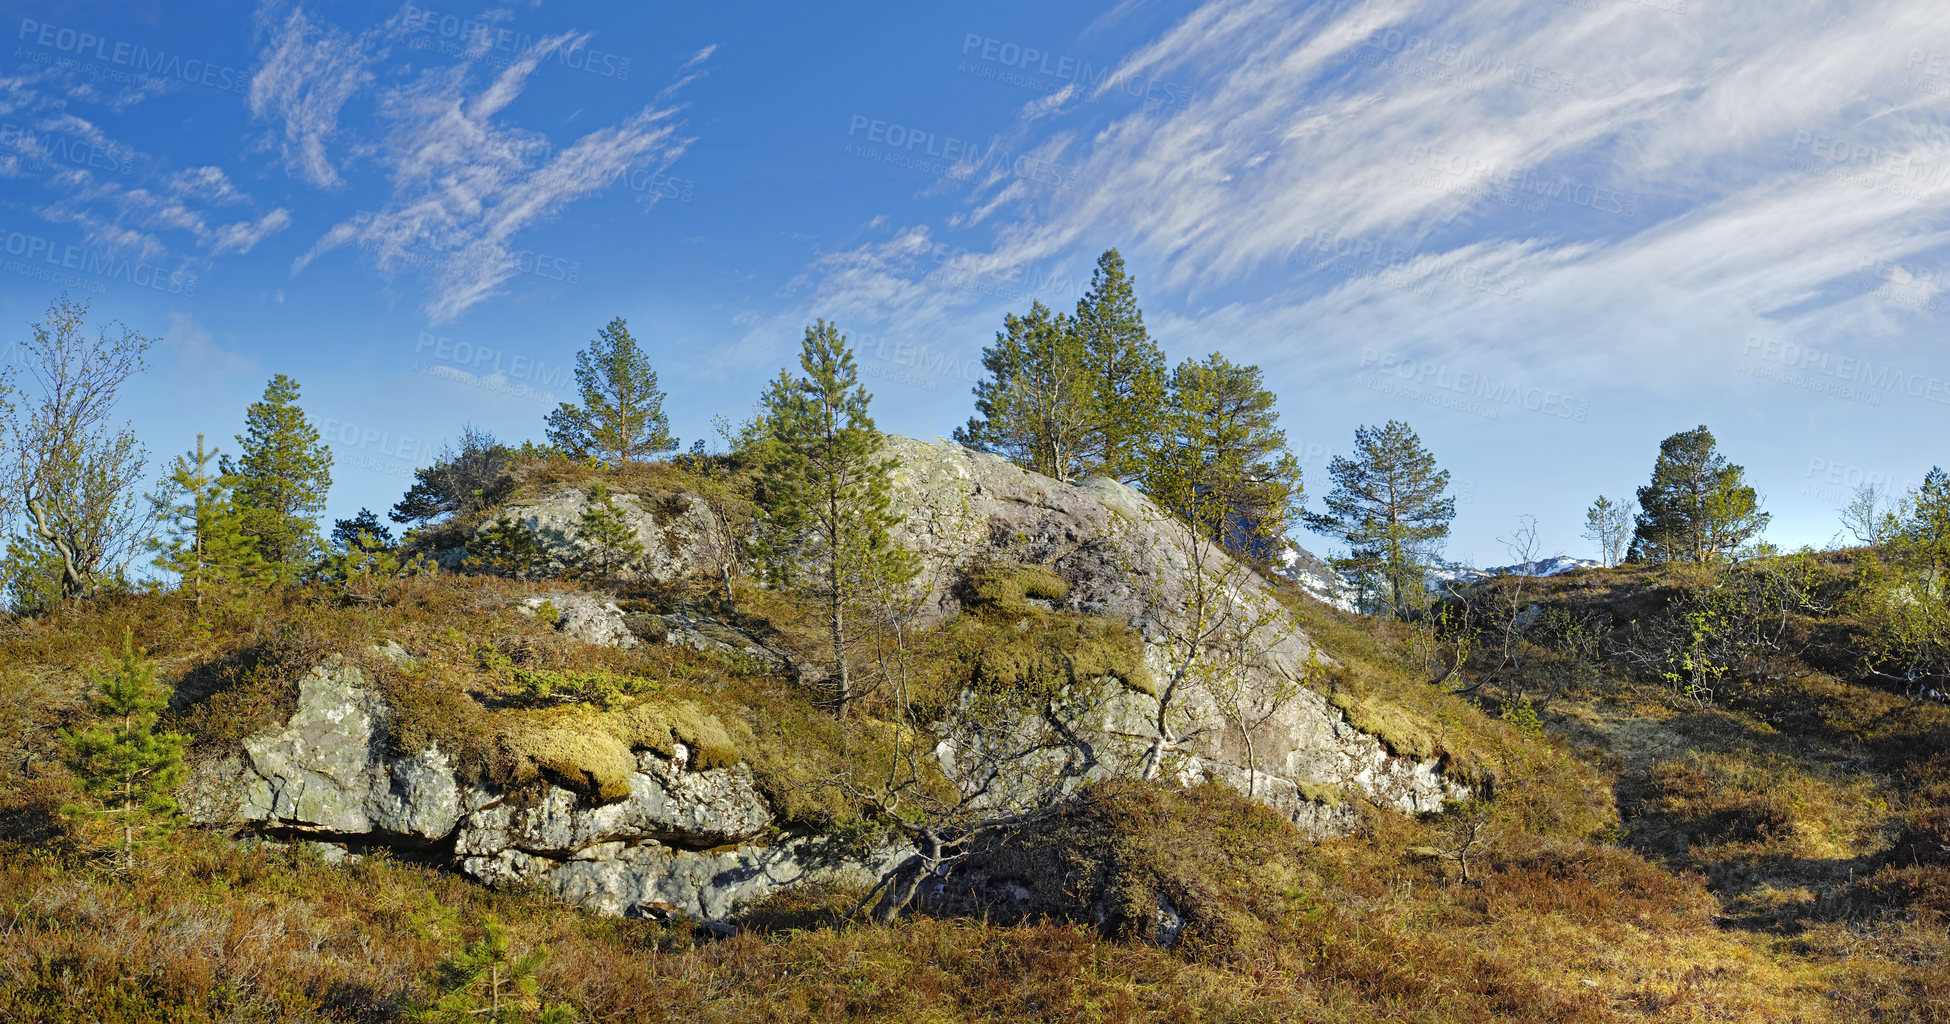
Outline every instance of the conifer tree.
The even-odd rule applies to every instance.
[[[582,404],[563,403],[547,417],[547,439],[572,458],[596,460],[613,468],[645,460],[678,447],[678,440],[670,434],[662,405],[665,394],[658,387],[657,375],[621,317],[616,317],[600,331],[597,339],[577,355],[576,375]]]
[[[421,523],[450,516],[466,516],[493,506],[502,499],[511,482],[505,474],[516,452],[499,443],[490,431],[468,424],[463,427],[459,447],[445,443],[431,466],[416,468],[414,484],[390,512],[390,519],[401,524]]]
[[[322,513],[331,483],[332,454],[297,402],[301,392],[296,381],[279,373],[269,381],[263,399],[251,405],[246,413],[246,434],[236,436],[242,450],[237,463],[222,459],[224,475],[234,480],[233,499],[241,516],[242,528],[273,577],[288,581],[305,568],[320,547],[317,517]]]
[[[467,563],[470,568],[522,579],[547,560],[547,555],[535,530],[524,521],[510,514],[502,514],[467,544],[469,555]]]
[[[1132,483],[1143,476],[1146,452],[1161,421],[1167,376],[1163,354],[1147,333],[1122,257],[1113,248],[1100,256],[1090,289],[1078,302],[1074,317],[1052,312],[1036,301],[1027,316],[1006,315],[1005,329],[982,357],[989,376],[975,387],[977,415],[954,435],[963,445],[1005,456],[1022,467],[1067,481],[1095,473]]]
[[[491,1024],[570,1024],[580,1018],[570,1005],[542,1000],[536,972],[549,956],[547,949],[539,947],[517,957],[506,927],[492,914],[481,919],[482,936],[439,965],[435,980],[436,997],[430,1002],[410,1006],[406,1018],[419,1024],[462,1024],[466,1022],[487,1022]]]
[[[1950,543],[1950,474],[1940,467],[1932,467],[1921,484],[1910,496],[1904,512],[1903,532],[1912,541],[1938,547]]]
[[[1585,536],[1599,546],[1602,564],[1608,567],[1619,564],[1622,560],[1632,532],[1632,505],[1631,501],[1617,502],[1601,494],[1587,510]]]
[[[644,548],[627,516],[615,503],[605,484],[597,481],[579,521],[579,538],[585,546],[583,559],[586,566],[604,578],[612,577],[618,569],[627,567],[641,560],[644,554]]]
[[[1065,481],[1074,480],[1096,463],[1087,449],[1098,418],[1092,407],[1091,381],[1084,365],[1085,352],[1069,318],[1036,300],[1027,316],[1005,315],[1005,329],[982,355],[989,377],[975,386],[977,415],[954,433],[955,440],[972,448],[1002,456],[1027,469]]]
[[[1203,362],[1188,360],[1174,370],[1164,413],[1158,422],[1157,448],[1144,459],[1144,489],[1168,508],[1192,520],[1204,535],[1238,556],[1269,557],[1286,536],[1301,490],[1301,471],[1277,425],[1276,396],[1264,387],[1259,367],[1234,364],[1216,352]]]
[[[1158,425],[1167,384],[1166,365],[1162,352],[1148,335],[1122,255],[1113,247],[1099,257],[1088,292],[1079,300],[1071,326],[1088,381],[1087,413],[1092,425],[1085,452],[1093,463],[1091,470],[1129,483],[1142,475],[1145,452]]]
[[[330,538],[333,546],[342,552],[372,553],[390,548],[395,541],[390,528],[370,509],[362,507],[357,515],[351,518],[336,520]]]
[[[155,731],[159,712],[168,706],[168,691],[154,682],[155,666],[135,652],[131,633],[126,629],[116,671],[107,677],[89,673],[97,688],[90,705],[102,721],[80,732],[62,732],[69,764],[88,803],[73,810],[78,816],[108,821],[117,833],[118,862],[125,870],[134,867],[137,848],[177,811],[171,793],[187,774],[184,760],[185,736]]]
[[[767,539],[765,552],[775,577],[791,585],[803,574],[826,609],[841,715],[845,714],[855,696],[849,654],[849,615],[876,594],[904,586],[919,572],[916,558],[893,541],[890,531],[899,521],[890,504],[890,478],[894,460],[881,458],[883,442],[869,413],[870,395],[859,384],[856,363],[843,335],[824,319],[806,329],[799,362],[804,375],[795,379],[783,370],[760,401],[766,439],[762,449]]]
[[[195,608],[201,609],[205,593],[210,587],[244,578],[263,569],[263,563],[250,539],[243,532],[241,518],[232,498],[230,478],[214,472],[211,463],[219,457],[218,449],[206,448],[205,435],[198,433],[196,450],[178,456],[170,466],[170,476],[151,500],[156,516],[168,534],[163,538],[152,538],[148,546],[157,553],[153,563],[159,568],[177,574],[191,591]]]
[[[1426,572],[1455,515],[1455,498],[1444,495],[1451,474],[1440,469],[1410,425],[1393,419],[1380,428],[1364,426],[1356,430],[1354,458],[1335,456],[1327,469],[1336,486],[1326,499],[1327,513],[1307,513],[1305,519],[1311,528],[1340,538],[1351,546],[1346,567],[1360,573],[1379,572],[1386,582],[1396,617],[1405,617],[1423,591]]]
[[[1765,527],[1772,516],[1760,510],[1755,489],[1745,483],[1743,467],[1732,464],[1719,452],[1710,430],[1703,424],[1693,430],[1677,433],[1664,440],[1649,484],[1637,490],[1639,509],[1632,546],[1633,560],[1711,562],[1732,554]]]

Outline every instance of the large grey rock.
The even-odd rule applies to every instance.
[[[728,917],[738,905],[809,877],[826,875],[863,883],[877,878],[896,854],[885,850],[860,861],[813,837],[781,838],[775,845],[750,842],[772,829],[773,819],[746,766],[689,772],[682,746],[669,761],[649,751],[640,752],[628,799],[609,805],[587,806],[572,792],[553,786],[477,811],[463,822],[455,845],[463,871],[489,884],[540,882],[563,899],[600,913],[632,915],[663,906],[684,916],[709,921]]]
[[[1153,682],[1165,684],[1192,662],[1165,718],[1178,743],[1171,773],[1187,780],[1211,778],[1253,793],[1316,834],[1334,831],[1352,820],[1351,808],[1334,808],[1301,796],[1305,792],[1340,791],[1405,811],[1429,810],[1466,791],[1441,776],[1438,762],[1395,757],[1318,692],[1290,684],[1307,673],[1310,659],[1332,666],[1271,592],[1269,584],[1208,543],[1195,543],[1148,496],[1104,477],[1066,484],[946,441],[934,445],[890,435],[886,451],[895,458],[894,505],[902,510],[901,540],[922,555],[929,605],[941,615],[953,614],[955,569],[976,557],[1046,565],[1070,586],[1065,608],[1126,623],[1144,637]],[[1079,702],[1083,717],[1072,725],[1103,773],[1128,769],[1131,756],[1159,741],[1157,698],[1128,693]],[[1204,567],[1209,613],[1202,622],[1194,617],[1194,566]],[[1241,709],[1252,728],[1251,751],[1237,720]],[[1192,644],[1202,634],[1214,642]]]
[[[557,630],[588,644],[626,649],[635,647],[640,641],[628,627],[623,611],[607,598],[597,595],[573,593],[556,593],[525,599],[517,609],[524,615],[535,618],[544,606],[553,607],[556,617],[555,626]]]
[[[638,770],[630,776],[630,796],[616,803],[588,807],[574,792],[552,785],[544,786],[539,798],[521,802],[505,801],[470,815],[458,834],[457,851],[464,855],[490,855],[513,848],[532,855],[562,858],[609,843],[645,841],[688,847],[718,847],[755,837],[771,827],[772,817],[746,765],[700,771],[685,771],[680,744],[680,759],[668,760],[650,751],[638,752]]]
[[[689,647],[695,650],[751,659],[777,671],[788,670],[791,666],[787,658],[749,633],[721,621],[704,616],[681,612],[657,616],[665,642],[671,645]]]
[[[337,659],[315,668],[300,681],[297,708],[280,731],[246,738],[240,765],[241,788],[229,806],[206,806],[205,814],[212,820],[256,823],[295,832],[330,835],[380,835],[425,843],[451,834],[462,815],[479,796],[464,791],[443,753],[434,747],[402,759],[387,756],[387,708],[359,668]]]
[[[722,920],[739,906],[787,885],[812,879],[832,879],[868,885],[905,856],[905,851],[882,851],[859,861],[815,839],[797,838],[775,846],[743,846],[733,849],[706,851],[681,850],[650,841],[609,844],[570,858],[550,858],[511,848],[488,856],[469,856],[461,862],[468,873],[491,884],[538,881],[561,897],[600,914],[636,916],[654,909],[668,909],[699,920]]]
[[[301,679],[296,710],[281,726],[246,738],[242,756],[219,758],[199,766],[191,788],[191,813],[205,822],[246,824],[311,841],[332,858],[344,859],[350,850],[399,846],[423,850],[451,840],[459,867],[485,882],[540,881],[564,898],[604,913],[635,913],[643,904],[666,904],[689,916],[711,921],[728,915],[738,904],[812,875],[838,873],[850,878],[876,878],[890,852],[851,861],[820,840],[783,838],[773,846],[753,843],[773,830],[774,820],[746,765],[694,771],[681,744],[671,759],[640,750],[626,799],[595,805],[560,787],[539,782],[514,793],[496,792],[461,782],[444,754],[434,747],[407,757],[388,756],[388,708],[360,669],[335,658]],[[396,661],[409,657],[395,646],[386,655]]]

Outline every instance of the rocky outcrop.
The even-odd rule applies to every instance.
[[[781,885],[824,874],[875,880],[899,851],[846,855],[816,838],[781,836],[747,765],[693,771],[681,743],[671,759],[641,751],[625,799],[598,805],[565,788],[542,782],[507,793],[463,782],[437,749],[403,757],[389,754],[388,708],[358,667],[336,660],[313,670],[300,683],[297,708],[283,727],[246,739],[243,756],[199,764],[186,805],[203,823],[247,826],[256,831],[322,844],[334,858],[378,847],[439,859],[491,885],[515,881],[542,883],[561,897],[600,912],[630,915],[649,911],[710,922]]]
[[[636,646],[639,640],[626,622],[624,613],[614,602],[596,595],[565,593],[525,599],[517,610],[529,617],[552,616],[554,628],[584,643],[628,649]]]
[[[241,766],[233,762],[239,799],[229,818],[299,834],[364,836],[419,845],[436,843],[453,833],[463,815],[486,799],[484,794],[463,789],[444,754],[434,747],[402,759],[385,756],[387,709],[358,668],[341,662],[315,668],[299,682],[298,708],[280,731],[246,738]]]
[[[458,834],[457,852],[465,856],[490,856],[502,850],[517,849],[532,855],[569,859],[609,844],[650,842],[686,848],[729,846],[762,835],[773,825],[769,810],[757,791],[748,766],[687,772],[688,751],[679,743],[676,757],[669,760],[649,751],[639,752],[626,799],[590,808],[576,793],[552,785],[524,802],[502,800],[471,814]]]
[[[1144,636],[1151,675],[1166,683],[1191,659],[1188,637],[1205,636],[1202,667],[1172,692],[1171,718],[1192,738],[1181,749],[1184,770],[1225,781],[1277,805],[1303,826],[1329,832],[1351,817],[1332,803],[1335,793],[1354,795],[1406,811],[1426,810],[1463,791],[1442,779],[1435,759],[1396,756],[1379,740],[1363,733],[1320,693],[1292,686],[1315,656],[1331,665],[1273,596],[1266,580],[1235,565],[1221,550],[1194,541],[1149,497],[1104,477],[1066,484],[946,441],[933,444],[889,435],[884,450],[894,460],[893,504],[903,515],[896,534],[924,560],[925,606],[936,620],[956,614],[959,570],[981,560],[1043,565],[1069,587],[1063,609],[1121,622]],[[817,665],[789,665],[779,652],[725,624],[695,615],[628,615],[602,599],[554,596],[564,629],[592,643],[629,647],[636,637],[753,658],[807,680],[821,677]],[[640,499],[617,497],[649,553],[646,574],[657,579],[718,570],[725,545],[702,501],[677,499],[648,510]],[[567,489],[513,510],[536,530],[558,565],[574,562],[577,524],[588,500],[581,490]],[[1099,729],[1086,723],[1085,739],[1112,751],[1157,741],[1157,699],[1131,692],[1114,703],[1113,722]],[[1212,582],[1195,594],[1194,565]],[[1209,608],[1203,621],[1192,612],[1197,597]],[[1226,671],[1209,670],[1221,646]],[[1325,599],[1345,604],[1338,590]],[[1251,725],[1250,740],[1237,721]]]
[[[614,505],[630,524],[644,555],[638,565],[618,575],[661,581],[673,580],[700,572],[716,573],[730,558],[725,554],[732,546],[702,498],[683,495],[660,499],[631,494],[612,494]],[[535,534],[548,556],[548,563],[538,571],[539,576],[568,574],[578,565],[585,548],[581,540],[581,520],[590,503],[589,492],[577,487],[565,487],[544,496],[513,503],[501,512],[526,526]],[[448,569],[460,568],[469,556],[466,547],[442,551],[437,558]],[[474,533],[477,538],[489,530],[492,523],[483,523]]]
[[[1064,740],[1046,752],[1075,783],[1151,768],[1168,779],[1219,781],[1268,804],[1316,836],[1345,830],[1361,800],[1411,813],[1433,809],[1464,790],[1445,778],[1427,743],[1395,749],[1362,729],[1309,675],[1333,664],[1286,611],[1268,582],[1189,534],[1145,496],[1112,480],[1061,483],[955,445],[889,438],[900,539],[921,555],[924,605],[937,620],[959,614],[964,570],[980,562],[1037,566],[1062,582],[1028,606],[1111,620],[1141,636],[1144,679],[1098,678],[1075,682],[1048,709]],[[784,835],[746,765],[696,767],[680,744],[672,756],[636,749],[626,794],[605,804],[543,781],[507,793],[461,779],[438,749],[401,753],[390,746],[387,708],[356,666],[323,665],[301,681],[297,711],[281,726],[245,740],[241,754],[203,767],[190,804],[199,818],[355,848],[374,845],[421,850],[487,882],[535,881],[568,899],[602,911],[675,913],[710,920],[780,885],[815,875],[877,878],[900,850],[850,851],[816,837]],[[631,611],[602,595],[556,591],[519,604],[584,642],[609,646],[661,643],[753,659],[776,671],[817,678],[817,666],[796,665],[749,633],[699,614]],[[719,570],[725,547],[702,501],[678,498],[656,504],[618,495],[649,555],[644,574],[658,579]],[[551,548],[557,566],[573,565],[584,495],[566,490],[515,509]],[[1014,725],[1005,719],[938,725],[936,760],[952,778],[979,771],[978,744],[1005,741]],[[396,662],[408,656],[393,646],[380,652]]]
[[[1150,499],[1128,486],[1100,477],[1068,485],[948,442],[932,444],[889,436],[886,448],[895,459],[894,504],[903,510],[902,540],[924,558],[930,605],[942,616],[955,613],[954,568],[979,558],[1047,566],[1069,586],[1062,608],[1121,622],[1145,637],[1147,668],[1162,686],[1196,661],[1172,696],[1175,733],[1192,736],[1181,748],[1180,775],[1214,778],[1276,806],[1304,828],[1330,833],[1352,820],[1351,808],[1336,801],[1342,793],[1408,812],[1433,809],[1465,790],[1443,779],[1435,758],[1398,757],[1379,739],[1364,733],[1322,694],[1292,682],[1306,676],[1310,660],[1332,666],[1273,595],[1268,583],[1207,543],[1196,542]],[[1081,737],[1121,756],[1158,739],[1158,698],[1135,692],[1092,703]],[[1242,717],[1252,727],[1251,743],[1237,721]],[[1195,572],[1208,582],[1195,588]]]

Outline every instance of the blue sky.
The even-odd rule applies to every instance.
[[[660,373],[674,430],[689,443],[719,414],[740,419],[814,317],[834,318],[856,343],[882,429],[930,439],[966,421],[981,351],[1009,309],[1073,304],[1099,251],[1117,245],[1129,261],[1150,328],[1174,362],[1214,351],[1264,366],[1315,506],[1356,425],[1405,418],[1453,473],[1459,508],[1450,555],[1494,565],[1519,514],[1537,515],[1547,553],[1594,554],[1579,534],[1585,505],[1644,483],[1663,436],[1705,422],[1765,496],[1779,544],[1826,543],[1851,485],[1873,479],[1907,486],[1950,455],[1950,352],[1943,343],[1950,302],[1950,7],[1922,0],[1602,0],[1132,3],[1110,6],[1027,4],[414,5],[13,3],[0,87],[0,344],[17,341],[63,289],[160,341],[124,405],[159,463],[207,432],[226,445],[271,373],[291,373],[338,455],[330,515],[386,509],[464,421],[513,441],[541,435],[543,415],[573,391],[572,358],[612,316],[626,316]]]

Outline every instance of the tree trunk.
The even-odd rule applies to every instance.
[[[876,924],[886,925],[894,923],[918,895],[924,882],[937,873],[943,859],[943,842],[931,830],[923,833],[917,854],[899,867],[873,913]]]
[[[124,870],[132,870],[134,865],[133,846],[133,818],[135,811],[132,780],[125,780],[123,804],[123,854],[122,858]]]
[[[1161,766],[1163,756],[1169,742],[1161,735],[1152,745],[1146,756],[1142,777],[1146,781],[1154,780]]]
[[[63,563],[63,574],[61,584],[61,595],[64,603],[79,598],[85,592],[85,582],[83,572],[79,564],[80,555],[75,546],[62,537],[49,522],[44,505],[37,499],[29,498],[26,505],[32,519],[35,534],[55,548]]]
[[[828,582],[830,595],[831,633],[839,695],[839,713],[842,718],[848,714],[851,698],[851,679],[845,651],[843,600],[841,589],[842,572],[840,539],[843,528],[836,484],[829,481],[827,492],[829,509],[826,525],[827,539]]]
[[[849,668],[845,654],[845,643],[843,607],[836,590],[831,607],[832,627],[831,631],[838,683],[840,716],[845,717],[848,712],[852,694]]]
[[[1251,730],[1242,716],[1240,724],[1247,754],[1248,786],[1246,795],[1250,801],[1255,795],[1257,770],[1255,746],[1251,734]]]

